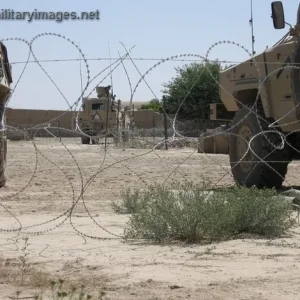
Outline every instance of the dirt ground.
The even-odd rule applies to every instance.
[[[299,299],[300,291],[300,230],[295,229],[285,238],[274,240],[248,239],[235,240],[211,245],[160,245],[146,244],[139,241],[132,243],[126,243],[120,239],[124,230],[128,216],[117,215],[111,210],[110,202],[120,200],[120,190],[129,187],[145,188],[147,184],[188,180],[199,181],[205,178],[210,180],[217,185],[229,186],[234,184],[230,172],[227,155],[199,155],[195,149],[184,149],[154,152],[146,149],[119,149],[109,148],[106,156],[102,146],[80,144],[80,140],[71,138],[60,142],[53,139],[39,139],[34,143],[27,141],[15,141],[8,144],[7,186],[0,191],[0,299],[14,299],[16,291],[22,291],[19,299],[30,297],[36,292],[49,289],[51,280],[65,279],[66,284],[85,285],[93,292],[103,289],[106,295],[103,299],[260,299]],[[291,162],[285,184],[285,186],[299,185],[300,162]],[[17,263],[27,251],[23,272]],[[23,237],[29,237],[27,250],[22,253]],[[89,182],[81,200],[80,195],[82,187]],[[21,273],[25,274],[23,286],[21,286]],[[79,200],[73,211],[69,209]],[[27,265],[31,268],[26,276]],[[22,225],[22,233],[17,232]]]

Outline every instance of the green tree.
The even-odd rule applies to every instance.
[[[153,99],[149,101],[149,103],[141,105],[141,109],[151,109],[156,112],[162,112],[162,109],[160,101],[157,99]]]
[[[162,103],[167,113],[172,114],[176,113],[180,105],[182,105],[178,113],[178,116],[186,119],[194,119],[198,118],[205,119],[209,119],[210,109],[209,103],[218,103],[220,102],[218,81],[221,68],[220,62],[208,62],[206,63],[194,63],[175,68],[177,76],[167,83],[164,83],[163,97]]]

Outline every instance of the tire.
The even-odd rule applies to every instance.
[[[129,141],[129,135],[128,131],[123,131],[122,134],[122,140],[125,142]]]
[[[80,138],[82,139],[81,140],[82,144],[90,144],[90,138],[85,136],[84,136]]]
[[[283,138],[278,131],[278,127],[274,128],[268,128],[269,123],[264,117],[262,109],[258,109],[257,115],[254,111],[250,113],[251,106],[241,108],[233,119],[229,136],[229,155],[232,174],[238,185],[242,185],[247,187],[268,188],[273,188],[280,189],[284,181],[287,171],[289,162],[291,161],[291,152],[289,147],[285,145],[284,149],[276,149],[283,143]],[[251,142],[251,151],[248,146],[250,140],[253,136],[257,136]],[[243,140],[240,136],[243,136],[247,141]],[[263,118],[263,120],[258,117],[258,115]],[[265,132],[269,130],[274,132]],[[244,158],[245,152],[247,154]]]

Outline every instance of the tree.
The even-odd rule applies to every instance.
[[[220,103],[218,80],[221,68],[220,62],[208,62],[206,63],[194,63],[175,68],[177,76],[167,83],[164,83],[163,98],[162,103],[167,113],[172,114],[176,113],[180,105],[182,105],[178,113],[178,116],[186,119],[196,119],[194,118],[208,119],[210,112],[210,103]]]
[[[162,112],[162,109],[160,101],[157,99],[153,99],[149,101],[149,103],[141,105],[141,109],[151,109],[156,112]]]

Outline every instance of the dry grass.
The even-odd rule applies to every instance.
[[[0,258],[0,284],[12,284],[18,286],[38,288],[44,288],[48,285],[51,280],[49,274],[31,265],[30,268],[26,274],[24,274],[23,283],[22,280],[21,263],[16,259],[8,259]]]
[[[70,298],[61,298],[62,295],[69,296],[74,295],[78,295],[79,298],[73,298],[76,299],[102,299],[105,293],[106,285],[110,280],[106,277],[92,272],[88,275],[83,277],[73,265],[65,266],[65,275],[66,280],[58,278],[53,274],[42,271],[42,266],[31,265],[28,271],[24,276],[22,281],[21,263],[15,259],[8,259],[0,258],[0,284],[7,285],[11,285],[15,286],[17,291],[15,296],[17,300],[21,294],[29,294],[36,299],[72,299]]]

